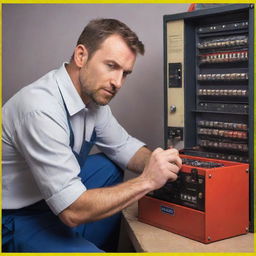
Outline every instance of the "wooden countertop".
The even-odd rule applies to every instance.
[[[254,234],[250,233],[227,239],[215,242],[208,244],[204,244],[167,231],[152,226],[138,221],[137,217],[138,213],[138,207],[137,203],[123,210],[124,220],[124,224],[127,231],[129,237],[134,247],[137,252],[254,252]]]

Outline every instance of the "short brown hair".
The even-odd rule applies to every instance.
[[[90,21],[81,34],[77,42],[77,45],[81,44],[85,46],[88,50],[89,58],[92,57],[93,53],[100,48],[100,46],[103,42],[107,38],[112,35],[120,35],[126,43],[129,48],[136,54],[139,53],[142,55],[144,54],[144,46],[142,42],[138,38],[136,34],[126,25],[118,20],[114,19],[95,19]]]

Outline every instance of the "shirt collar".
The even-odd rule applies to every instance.
[[[65,103],[70,116],[74,115],[86,107],[76,89],[64,65],[68,63],[63,63],[61,67],[56,71],[56,75],[58,86],[62,95],[63,99]]]

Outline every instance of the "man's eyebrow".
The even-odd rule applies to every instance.
[[[114,60],[106,60],[106,64],[107,62],[112,63],[118,68],[122,68],[122,67],[119,63]],[[127,75],[132,73],[132,70],[124,70],[124,73]]]
[[[121,65],[117,62],[114,60],[108,59],[103,62],[107,63],[111,63],[118,67],[121,67]]]

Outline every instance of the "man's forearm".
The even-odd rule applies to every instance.
[[[152,153],[149,149],[145,147],[141,147],[134,155],[130,160],[127,166],[128,169],[135,172],[142,172],[144,169]]]
[[[123,209],[143,196],[152,190],[152,187],[149,179],[145,179],[143,175],[139,176],[116,186],[102,188],[98,188],[85,191],[77,200],[61,213],[59,215],[60,219],[69,226],[75,226],[84,223],[98,220],[110,216]],[[141,147],[135,154],[129,162],[127,166],[129,170],[137,172],[142,172],[144,169],[150,157],[152,152],[145,147]]]
[[[181,168],[182,162],[178,155],[178,151],[175,149],[171,149],[165,150],[158,148],[151,153],[147,148],[141,148],[129,163],[129,168],[138,171],[143,170],[143,172],[137,177],[115,186],[88,190],[83,193],[77,200],[62,212],[59,215],[60,219],[67,225],[71,227],[84,223],[98,220],[110,216],[123,209],[132,203],[136,201],[149,192],[161,187],[168,181],[173,181],[177,179],[177,174]]]
[[[104,218],[108,217],[120,211],[140,198],[153,189],[150,182],[141,175],[138,177],[130,180],[121,184],[111,187],[100,188],[88,190],[83,193],[77,200],[61,213],[59,215],[60,219],[68,226],[76,226],[80,224],[98,220]]]

